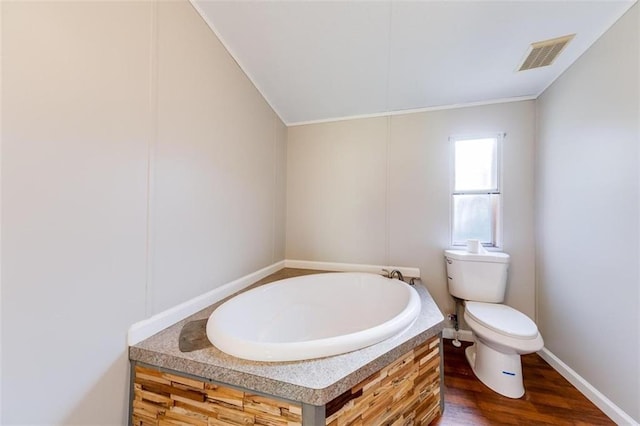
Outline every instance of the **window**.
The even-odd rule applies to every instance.
[[[469,138],[455,137],[450,138],[453,158],[451,241],[452,245],[465,245],[468,239],[478,239],[485,247],[499,247],[501,243],[501,223],[500,160],[502,135]]]

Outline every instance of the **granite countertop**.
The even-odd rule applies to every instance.
[[[236,386],[294,401],[320,406],[325,404],[436,334],[444,328],[444,317],[427,290],[417,279],[415,288],[420,296],[422,305],[420,314],[412,326],[400,334],[376,344],[350,353],[310,360],[290,362],[259,362],[243,360],[224,353],[212,346],[190,352],[181,352],[179,348],[179,337],[184,324],[208,318],[215,308],[227,299],[210,306],[130,348],[129,356],[131,360]],[[285,269],[254,284],[250,288],[285,277],[324,272],[316,271]]]

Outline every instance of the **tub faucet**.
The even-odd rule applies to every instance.
[[[404,282],[404,276],[398,269],[390,271],[386,269],[382,269],[383,275],[387,278],[393,279],[395,277],[400,280]],[[411,278],[409,284],[413,286],[415,283],[415,278]]]
[[[396,278],[404,282],[404,278],[403,275],[400,271],[396,269],[397,270],[392,270],[389,275],[389,278],[393,279],[394,277],[398,277]]]

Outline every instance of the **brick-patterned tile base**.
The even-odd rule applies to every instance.
[[[246,425],[293,426],[302,424],[302,405],[246,392],[230,387],[173,374],[150,367],[135,365],[133,382],[132,421],[133,426],[233,426]],[[441,414],[440,373],[440,352],[439,337],[435,336],[406,354],[325,405],[326,426],[353,426],[357,425],[378,426],[427,425]]]
[[[374,374],[353,388],[328,403],[326,407],[327,426],[360,425],[382,426],[393,425],[427,425],[441,414],[440,405],[440,357],[439,338],[436,336],[406,354],[379,372]]]
[[[172,426],[176,425],[213,426],[248,425],[289,426],[301,425],[301,405],[248,393],[232,388],[193,379],[141,366],[136,364],[134,375],[134,388],[132,416],[133,426]]]

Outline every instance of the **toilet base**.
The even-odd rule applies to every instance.
[[[522,375],[521,358],[519,354],[506,354],[498,351],[488,346],[476,338],[476,342],[473,345],[466,348],[465,353],[467,359],[474,373],[482,383],[491,389],[500,394],[507,397],[516,399],[524,396],[524,389]]]

